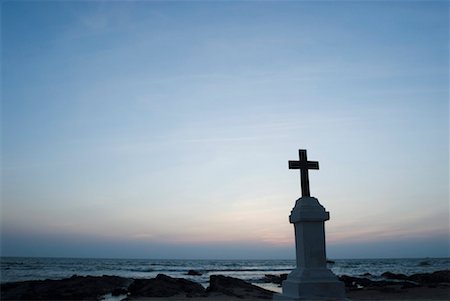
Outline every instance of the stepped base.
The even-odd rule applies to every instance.
[[[273,300],[284,301],[351,301],[346,298],[344,283],[338,280],[336,276],[328,269],[324,268],[318,269],[297,269],[293,271],[283,283],[283,293],[274,295]]]

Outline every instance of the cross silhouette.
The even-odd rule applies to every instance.
[[[300,148],[299,153],[299,161],[289,161],[289,169],[300,169],[302,198],[304,196],[310,196],[309,179],[308,170],[311,169],[319,169],[319,163],[316,161],[308,161],[307,158],[307,151]]]

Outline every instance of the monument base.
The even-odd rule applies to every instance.
[[[283,294],[275,294],[273,298],[274,300],[285,301],[351,301],[346,298],[344,282],[339,281],[337,277],[328,268],[320,268],[318,269],[296,269],[290,273],[287,279],[282,283],[283,290]]]

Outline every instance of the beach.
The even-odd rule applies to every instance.
[[[220,275],[211,275],[209,286],[206,288],[199,284],[182,278],[174,278],[160,273],[156,278],[146,279],[134,279],[115,276],[73,276],[69,278],[57,280],[40,280],[5,283],[1,284],[1,300],[86,300],[119,301],[168,300],[166,301],[181,300],[203,301],[208,300],[230,301],[235,300],[272,300],[276,293],[236,278]],[[440,300],[449,300],[450,278],[450,269],[426,274],[415,274],[407,277],[406,282],[391,278],[405,276],[401,274],[391,274],[390,279],[395,281],[384,280],[380,281],[372,281],[363,277],[340,277],[346,287],[346,296],[351,300],[421,300],[425,301]],[[418,281],[412,281],[408,279],[415,279]]]
[[[422,301],[443,300],[450,300],[450,287],[446,285],[445,286],[435,287],[420,287],[407,289],[403,290],[399,287],[394,287],[386,288],[383,290],[374,290],[368,289],[357,291],[351,291],[347,292],[347,297],[352,300],[370,300],[374,301],[378,300],[401,301],[408,301],[413,300],[417,301],[422,300]]]
[[[194,301],[217,300],[221,301],[244,300],[271,300],[273,293],[281,293],[281,283],[295,266],[295,262],[291,260],[174,260],[47,258],[1,257],[1,300],[100,300],[111,301],[132,300],[189,300]],[[329,262],[330,267],[345,285],[347,297],[351,300],[428,300],[449,300],[450,273],[448,269],[450,258],[419,258],[417,259],[338,259]]]
[[[450,287],[446,286],[439,287],[431,288],[428,287],[414,288],[406,290],[401,290],[399,287],[390,289],[385,291],[379,290],[370,290],[348,291],[347,294],[347,298],[354,301],[361,301],[365,300],[376,301],[439,301],[450,300]],[[205,301],[206,299],[210,300],[225,301],[233,301],[244,300],[241,298],[222,295],[216,295],[208,298],[203,297],[191,298],[183,296],[176,296],[167,298],[143,297],[130,300],[143,301]],[[244,299],[250,301],[263,300],[265,299],[248,298],[250,299]]]

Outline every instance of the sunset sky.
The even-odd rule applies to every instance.
[[[331,220],[326,223],[327,255],[331,258],[449,257],[449,14],[447,1],[267,2],[58,1],[5,1],[1,3],[2,149],[1,254],[5,256],[52,256],[144,258],[294,258],[293,229],[287,218],[300,193],[299,172],[288,169],[288,160],[298,159],[298,148],[307,148],[309,160],[318,160],[321,168],[310,172],[311,192],[330,213]]]

